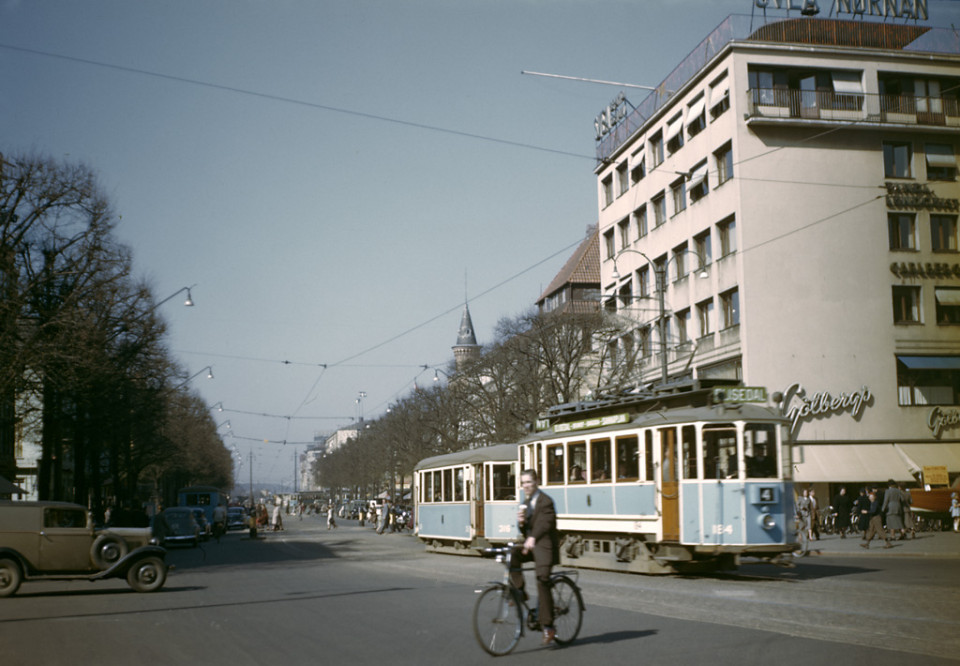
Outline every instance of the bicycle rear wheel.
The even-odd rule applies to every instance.
[[[520,608],[510,591],[505,585],[497,585],[485,589],[478,598],[474,606],[473,621],[475,637],[482,648],[491,655],[498,656],[507,654],[515,648],[522,634],[522,620]]]
[[[583,602],[579,589],[566,575],[552,579],[552,593],[554,604],[554,624],[556,631],[555,639],[558,644],[563,645],[570,643],[575,640],[579,633],[582,624]]]

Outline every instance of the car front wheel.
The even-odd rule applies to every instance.
[[[0,598],[11,596],[16,593],[20,585],[22,579],[22,575],[18,564],[10,558],[0,559]]]
[[[133,564],[127,574],[127,582],[135,591],[143,593],[152,592],[161,588],[165,583],[167,572],[166,564],[159,557],[147,557]]]

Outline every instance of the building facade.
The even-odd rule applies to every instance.
[[[960,273],[957,160],[960,143],[960,49],[955,32],[914,25],[813,18],[787,19],[755,28],[748,17],[731,16],[715,30],[631,113],[619,98],[597,118],[600,265],[605,308],[636,320],[635,343],[642,351],[641,379],[694,377],[737,380],[783,394],[782,410],[793,422],[795,479],[814,484],[913,481],[946,467],[951,482],[960,474]]]

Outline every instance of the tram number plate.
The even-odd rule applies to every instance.
[[[498,533],[503,534],[510,534],[514,532],[515,528],[513,525],[506,525],[502,524],[498,526]]]
[[[714,524],[712,527],[711,533],[716,535],[721,534],[727,534],[732,535],[734,530],[733,529],[733,525],[718,524]]]

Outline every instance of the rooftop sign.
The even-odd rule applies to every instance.
[[[927,0],[833,0],[830,4],[836,8],[837,15],[848,14],[855,16],[875,16],[885,18],[908,18],[924,20],[928,20],[928,6]],[[817,15],[821,11],[817,0],[754,0],[755,6],[762,9],[770,7],[777,9],[794,10],[808,16]]]

